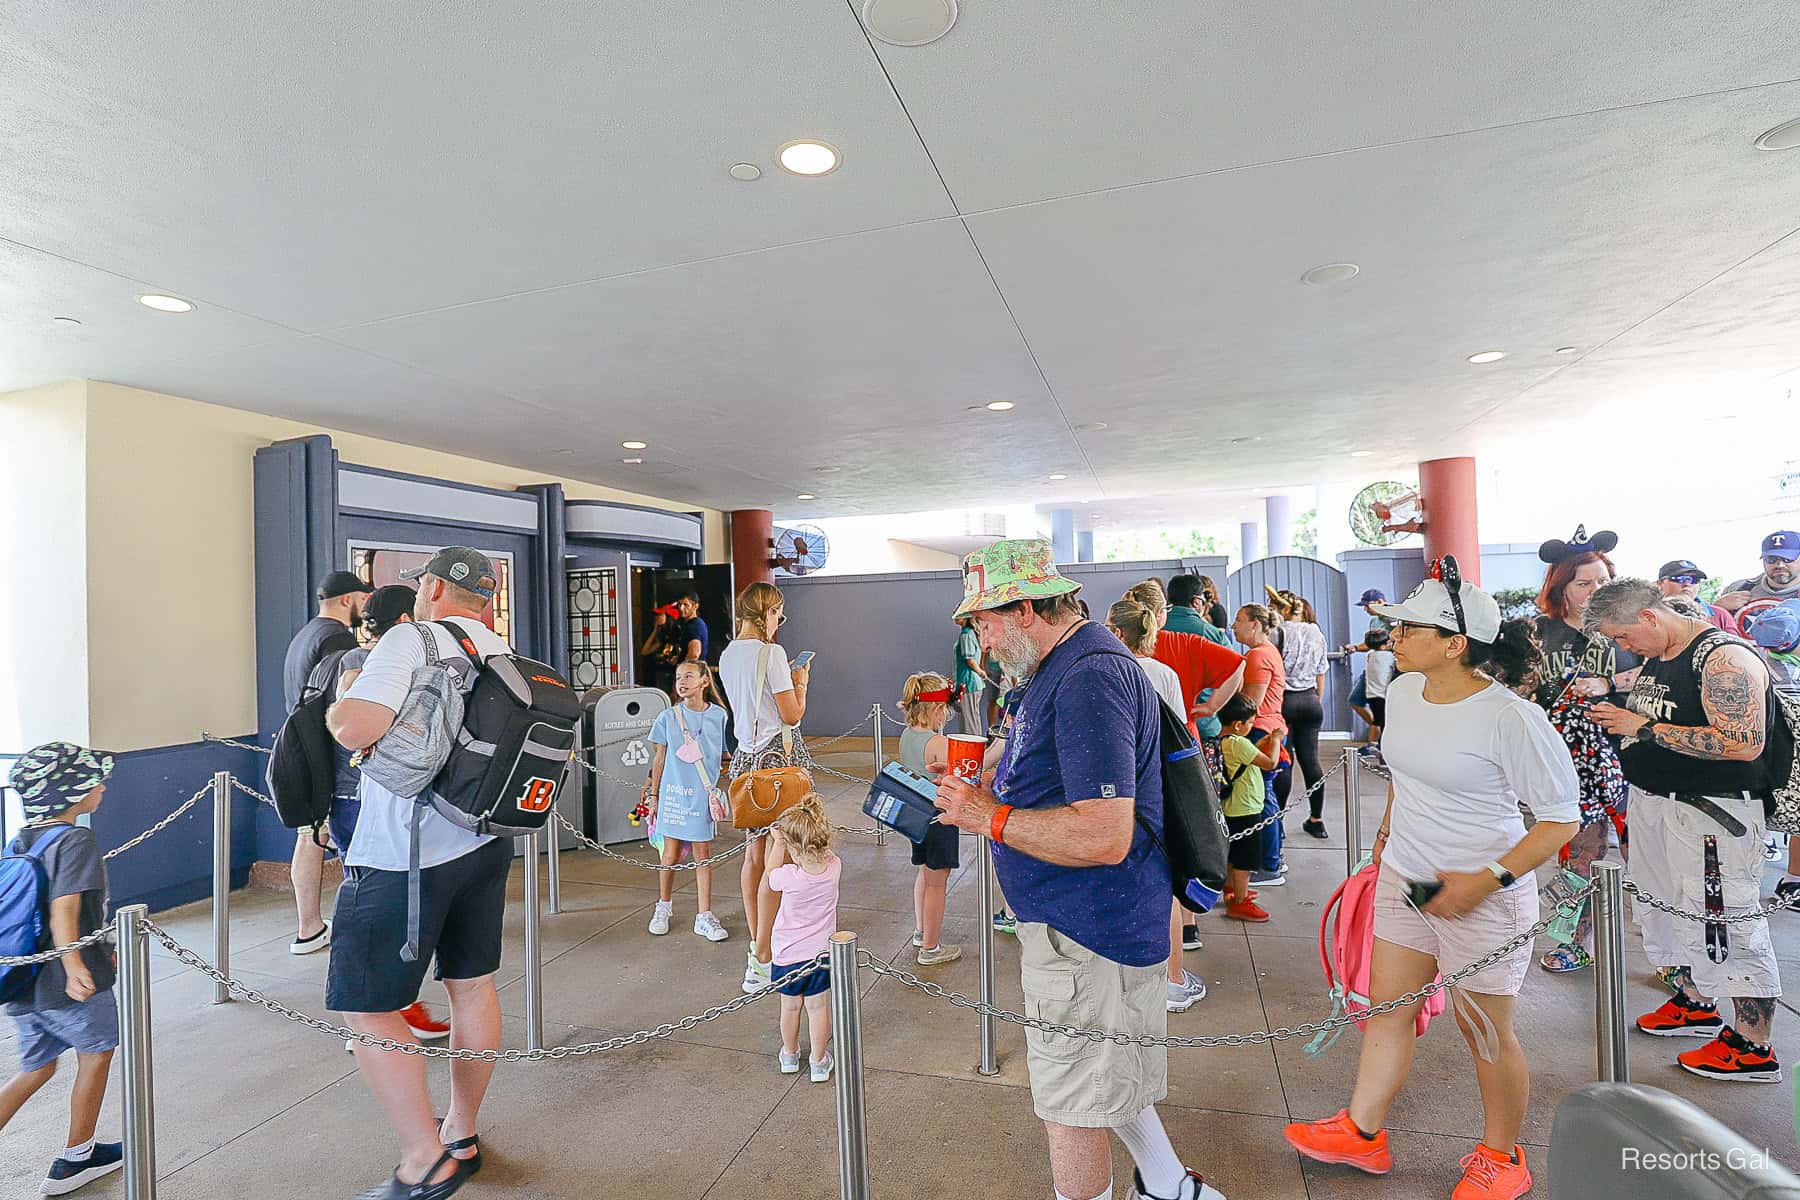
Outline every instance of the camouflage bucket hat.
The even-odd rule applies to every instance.
[[[959,620],[975,612],[992,609],[1021,600],[1044,599],[1077,591],[1082,585],[1061,575],[1054,564],[1051,542],[1045,539],[1001,540],[965,557],[963,562],[964,598],[952,619]]]
[[[109,777],[114,767],[113,755],[64,742],[51,742],[30,750],[15,763],[8,784],[20,795],[27,821],[36,822],[57,816],[80,800]]]

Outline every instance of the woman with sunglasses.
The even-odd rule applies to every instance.
[[[1577,782],[1568,751],[1541,709],[1494,680],[1484,668],[1515,678],[1534,652],[1524,622],[1503,629],[1498,606],[1486,592],[1461,583],[1449,558],[1401,604],[1375,607],[1399,623],[1392,633],[1400,674],[1390,683],[1383,751],[1392,773],[1387,811],[1376,835],[1373,856],[1379,872],[1375,900],[1369,1000],[1378,1006],[1464,970],[1530,930],[1539,917],[1532,870],[1555,855],[1578,828]],[[1516,998],[1527,973],[1532,947],[1528,937],[1504,957],[1454,985],[1450,1005],[1472,1053],[1485,1116],[1483,1141],[1462,1160],[1464,1175],[1454,1200],[1515,1199],[1531,1187],[1531,1176],[1517,1141],[1527,1107],[1529,1070],[1512,1024]],[[1358,1074],[1349,1106],[1329,1119],[1287,1126],[1288,1141],[1309,1158],[1385,1175],[1393,1164],[1383,1123],[1411,1068],[1417,1003],[1371,1018],[1366,1025]],[[1518,809],[1524,800],[1538,821],[1527,833]]]
[[[790,665],[786,651],[774,639],[785,618],[783,593],[771,583],[758,581],[745,587],[736,599],[737,633],[720,657],[718,675],[727,697],[738,747],[730,762],[729,775],[733,780],[750,771],[781,766],[813,767],[797,728],[805,714],[810,668]],[[746,994],[770,983],[771,933],[776,904],[775,893],[764,889],[765,843],[758,830],[746,834],[747,844],[740,876],[746,919],[752,938],[743,985]]]

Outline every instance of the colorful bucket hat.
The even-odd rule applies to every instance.
[[[53,818],[71,807],[105,781],[113,771],[114,760],[111,754],[82,747],[66,742],[52,742],[33,748],[14,763],[8,783],[20,796],[28,823]]]
[[[963,558],[964,600],[952,617],[959,620],[979,611],[988,610],[1022,600],[1045,599],[1078,591],[1081,584],[1060,575],[1054,563],[1051,541],[1045,539],[1016,539],[998,541]]]

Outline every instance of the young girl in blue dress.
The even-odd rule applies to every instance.
[[[675,690],[680,702],[659,714],[649,735],[655,754],[647,787],[650,812],[663,841],[662,864],[675,865],[685,844],[699,861],[709,857],[716,830],[712,807],[718,794],[727,718],[724,708],[711,702],[714,687],[710,668],[703,662],[684,662],[676,669]],[[711,941],[724,941],[729,935],[712,910],[712,867],[701,866],[695,870],[699,910],[692,925],[695,933]],[[659,872],[660,897],[647,928],[652,935],[668,934],[672,915],[673,872]]]

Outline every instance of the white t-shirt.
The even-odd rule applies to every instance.
[[[440,659],[447,660],[462,656],[447,632],[426,623],[397,626],[379,639],[344,698],[374,702],[397,713],[406,701],[414,672],[428,662],[420,631],[429,631],[436,640]],[[350,846],[344,857],[345,865],[391,871],[408,871],[414,801],[394,795],[364,772],[358,789],[361,808]],[[458,826],[428,807],[420,819],[420,867],[427,868],[457,859],[492,840],[492,835],[480,835]],[[508,644],[476,618],[454,617],[484,655],[510,653]]]
[[[1365,661],[1365,694],[1371,698],[1384,698],[1387,694],[1396,670],[1396,658],[1393,652],[1386,650],[1370,650]]]
[[[775,694],[794,690],[787,652],[777,643],[766,643],[747,638],[732,641],[721,654],[718,673],[733,715],[733,730],[741,750],[758,753],[779,736],[783,725],[774,698]],[[764,682],[760,694],[755,694],[759,656],[767,650]]]
[[[1540,708],[1497,683],[1451,705],[1428,702],[1423,696],[1424,676],[1409,672],[1395,678],[1389,686],[1382,752],[1392,772],[1394,793],[1389,839],[1381,861],[1408,881],[1431,881],[1438,871],[1476,871],[1501,857],[1526,834],[1518,805],[1522,800],[1540,821],[1579,822],[1579,786],[1568,748]],[[1532,886],[1529,877],[1522,877],[1514,886]]]
[[[1183,697],[1179,677],[1171,667],[1152,658],[1137,657],[1137,662],[1148,677],[1159,698],[1171,708],[1183,722],[1187,722],[1190,705]]]

